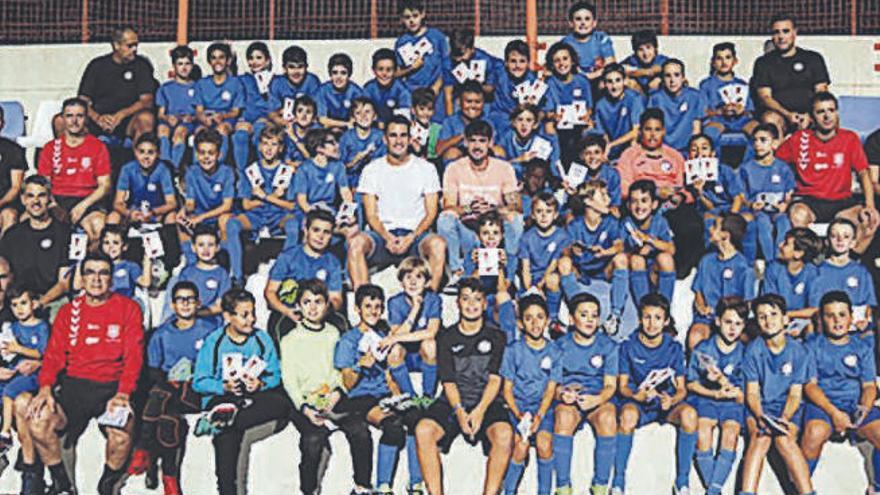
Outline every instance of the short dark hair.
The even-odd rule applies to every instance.
[[[193,49],[186,45],[178,45],[169,52],[172,64],[178,60],[183,58],[188,59],[191,61],[194,61],[194,54]]]
[[[327,222],[331,224],[335,224],[335,218],[331,212],[325,209],[319,208],[314,208],[306,215],[305,224],[305,228],[307,229],[311,226],[313,222],[318,221],[323,221]]]
[[[717,303],[715,307],[715,315],[720,318],[727,310],[732,310],[744,321],[748,321],[749,311],[749,305],[741,298],[737,296],[723,296]]]
[[[610,74],[615,72],[620,74],[624,77],[626,77],[626,71],[624,67],[619,63],[615,62],[605,66],[602,72],[602,79],[606,78]]]
[[[573,19],[576,12],[580,10],[587,10],[596,18],[596,8],[594,4],[584,1],[577,1],[570,6],[568,10],[568,19],[571,20]]]
[[[811,102],[811,109],[818,103],[822,102],[826,102],[830,101],[834,103],[835,108],[839,108],[838,100],[831,92],[827,91],[822,91],[813,95]]]
[[[822,241],[817,234],[808,228],[800,227],[794,227],[785,234],[785,239],[793,238],[795,250],[804,252],[803,262],[813,262],[818,255],[822,252]]]
[[[464,51],[469,49],[474,48],[475,36],[473,29],[455,29],[449,33],[450,55],[454,58],[461,57],[464,53]]]
[[[192,239],[194,240],[201,236],[212,236],[219,244],[220,240],[220,236],[218,231],[216,227],[212,225],[204,223],[199,223],[201,224],[196,225],[193,231]]]
[[[385,125],[385,130],[386,135],[389,130],[392,124],[402,125],[406,127],[408,133],[412,124],[410,120],[405,117],[401,115],[392,115],[388,120]]]
[[[385,299],[384,292],[380,286],[373,284],[364,284],[357,288],[355,295],[355,306],[359,308],[365,299],[378,299],[384,303]]]
[[[208,48],[205,53],[206,57],[210,58],[211,53],[215,51],[219,51],[223,52],[228,59],[232,59],[232,50],[229,44],[222,42],[216,42],[211,44],[210,44]]]
[[[536,120],[536,124],[539,123],[540,110],[535,106],[531,104],[525,103],[527,104],[517,104],[515,108],[510,112],[509,119],[511,122],[517,118],[521,114],[526,112],[530,112],[534,116]]]
[[[688,149],[695,142],[700,139],[704,139],[708,141],[711,146],[714,146],[714,142],[712,138],[708,135],[702,132],[697,134],[692,135],[688,140]]]
[[[668,58],[661,66],[661,71],[665,71],[666,67],[673,65],[676,65],[680,67],[683,76],[686,74],[685,65],[683,61],[677,58]]]
[[[553,63],[553,59],[558,52],[563,51],[567,51],[572,61],[571,70],[573,74],[576,70],[580,63],[577,51],[570,44],[560,41],[553,44],[547,52],[545,56],[545,66],[551,70],[555,75],[560,76],[557,73]]]
[[[640,117],[640,126],[644,126],[647,121],[652,120],[658,120],[665,129],[665,117],[662,110],[658,108],[652,107],[644,110]]]
[[[371,66],[374,70],[379,62],[385,60],[391,60],[395,68],[397,67],[397,61],[396,56],[393,50],[386,48],[380,48],[373,53],[371,61]]]
[[[198,285],[193,282],[188,280],[183,280],[185,281],[180,281],[175,284],[172,289],[172,298],[176,296],[180,291],[187,290],[192,291],[198,298],[199,292]]]
[[[294,112],[301,106],[307,106],[312,108],[313,112],[317,112],[317,104],[314,99],[307,95],[303,95],[296,98],[294,105]]]
[[[527,309],[532,306],[539,306],[545,313],[549,315],[549,312],[546,300],[540,294],[528,294],[519,299],[518,306],[520,319],[524,314]]]
[[[638,305],[638,315],[641,316],[646,308],[651,307],[657,307],[663,310],[670,323],[664,328],[664,332],[674,335],[677,333],[670,309],[670,302],[665,296],[657,292],[651,292],[641,298]]]
[[[465,138],[470,138],[476,136],[482,136],[492,140],[494,132],[492,126],[487,122],[481,119],[476,119],[468,124],[465,128],[464,132]]]
[[[458,284],[459,294],[463,293],[464,289],[469,289],[473,292],[478,292],[484,295],[486,294],[486,290],[482,283],[480,279],[476,277],[467,277],[460,280]]]
[[[504,222],[500,214],[497,210],[493,209],[485,212],[480,215],[477,220],[477,231],[486,225],[498,225],[503,233],[504,227]]]
[[[742,243],[747,227],[747,222],[741,215],[734,213],[726,213],[721,216],[721,223],[720,227],[722,231],[727,233],[730,237],[730,242],[735,246],[737,250],[742,250]]]
[[[766,132],[770,134],[773,139],[779,139],[779,129],[775,125],[767,123],[762,123],[756,126],[752,134],[752,141],[758,132]]]
[[[235,312],[236,305],[243,303],[248,303],[255,304],[255,297],[247,290],[236,288],[232,288],[223,294],[221,301],[221,308],[223,312],[230,313]]]
[[[758,306],[768,305],[779,309],[783,314],[787,312],[787,304],[785,298],[780,295],[771,293],[762,295],[754,299],[751,304],[752,312],[757,313]]]
[[[318,295],[323,297],[325,301],[329,300],[329,292],[325,283],[319,279],[308,279],[300,282],[296,298],[296,302],[298,305],[306,291],[316,295]]]
[[[306,148],[310,155],[314,156],[317,152],[318,148],[322,146],[324,141],[329,137],[333,136],[332,132],[328,129],[324,128],[317,128],[308,130],[304,139]]]
[[[735,44],[732,42],[722,42],[714,45],[712,51],[713,57],[719,53],[723,51],[730,51],[735,58],[737,54]]]
[[[267,59],[271,59],[271,53],[266,43],[262,41],[255,41],[250,43],[246,49],[246,58],[249,58],[255,51],[259,51],[263,53],[267,58]]]
[[[36,293],[31,288],[27,286],[22,284],[15,283],[6,290],[6,296],[7,300],[11,300],[16,299],[26,294],[28,294],[32,299]]]
[[[205,143],[214,144],[219,149],[221,148],[223,141],[223,137],[216,129],[210,128],[205,128],[196,134],[194,142],[194,147],[197,149],[200,144]]]
[[[794,14],[787,12],[776,12],[771,18],[770,22],[770,26],[778,22],[786,21],[790,21],[795,29],[797,29],[797,20]]]
[[[418,106],[429,106],[433,108],[435,104],[436,95],[432,89],[428,87],[420,87],[413,91],[411,98],[411,103],[413,107]]]
[[[268,138],[279,139],[283,150],[285,146],[285,131],[282,127],[278,125],[273,122],[268,122],[259,133],[259,139]]]
[[[106,236],[113,234],[120,236],[124,244],[128,244],[127,230],[120,224],[105,224],[100,234],[100,240],[103,241]]]
[[[308,56],[306,51],[301,47],[296,45],[292,45],[285,49],[282,55],[282,63],[284,64],[291,63],[308,65]]]
[[[844,303],[850,312],[852,309],[852,300],[846,292],[837,290],[825,292],[821,297],[819,305],[820,311],[824,313],[824,308],[827,304],[836,303]]]
[[[112,267],[113,263],[109,256],[99,251],[88,252],[82,262],[83,268],[87,262],[101,262],[106,263]]]
[[[598,298],[592,294],[588,292],[582,292],[577,294],[571,298],[567,302],[567,307],[570,314],[574,314],[578,306],[582,304],[588,303],[592,303],[596,305],[601,313],[601,304]]]
[[[558,210],[559,201],[554,193],[550,191],[545,191],[538,192],[533,201],[533,206],[535,201],[540,201],[546,204],[552,208]]]
[[[631,38],[631,47],[634,53],[643,45],[649,44],[657,48],[659,44],[655,31],[651,30],[641,30],[634,33]]]
[[[652,180],[648,179],[642,179],[634,181],[630,186],[628,193],[631,198],[634,192],[641,191],[649,194],[653,201],[658,198],[657,193],[657,189],[656,185]]]
[[[350,77],[353,71],[353,63],[351,58],[348,54],[344,53],[335,53],[329,58],[327,66],[328,72],[332,72],[333,67],[342,66],[347,69]]]
[[[62,113],[67,107],[72,106],[79,106],[87,110],[89,107],[88,103],[83,99],[79,97],[72,97],[64,100],[62,104]]]
[[[421,12],[425,12],[425,5],[424,0],[398,0],[397,7],[397,11],[398,15],[402,14],[406,10],[416,11]]]
[[[142,134],[135,139],[134,144],[134,149],[141,144],[146,143],[150,143],[159,148],[159,139],[156,134],[150,132]]]
[[[132,32],[137,34],[137,32],[133,25],[129,24],[125,24],[114,27],[111,32],[111,41],[115,43],[121,42],[126,32]]]
[[[466,93],[480,94],[485,100],[485,93],[481,84],[474,80],[468,80],[463,83],[457,85],[455,89],[456,96],[459,97]]]
[[[591,146],[598,146],[604,150],[607,142],[605,137],[603,134],[589,133],[580,139],[577,143],[577,152],[579,157],[585,150]]]
[[[22,192],[27,185],[37,185],[42,187],[47,190],[51,190],[51,184],[48,178],[41,175],[35,174],[26,177],[23,182]]]
[[[507,60],[508,56],[512,53],[518,53],[524,56],[530,61],[530,51],[527,43],[522,40],[517,39],[511,41],[506,44],[504,51],[504,60]]]

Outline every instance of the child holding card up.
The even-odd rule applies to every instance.
[[[545,134],[539,130],[541,114],[535,106],[527,104],[516,106],[510,115],[510,129],[501,137],[499,144],[504,151],[505,157],[512,165],[516,173],[517,179],[521,181],[523,174],[523,164],[534,159],[539,159],[551,163],[556,163],[560,156],[560,147],[556,136]],[[554,175],[559,173],[554,166],[550,171],[556,171]]]
[[[729,41],[713,45],[713,53],[711,63],[711,75],[701,81],[699,88],[707,104],[705,117],[703,123],[703,131],[710,136],[714,143],[718,143],[718,137],[725,132],[744,132],[749,135],[759,123],[753,118],[754,106],[749,94],[750,92],[749,83],[744,79],[735,75],[734,69],[738,62],[735,45]]]

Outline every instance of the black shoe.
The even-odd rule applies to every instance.
[[[72,489],[60,489],[52,485],[46,493],[46,495],[76,495],[76,492]]]
[[[159,485],[158,466],[156,462],[152,462],[145,475],[145,488],[152,490],[157,489]]]
[[[45,489],[44,481],[42,477],[42,471],[39,472],[35,471],[23,471],[21,474],[21,488],[20,495],[44,495]]]

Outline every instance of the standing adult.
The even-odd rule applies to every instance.
[[[355,289],[369,282],[368,266],[386,266],[397,263],[409,256],[420,256],[428,262],[431,272],[431,287],[438,291],[446,259],[446,242],[430,230],[438,214],[440,185],[436,168],[425,160],[410,154],[410,121],[403,117],[395,116],[386,124],[384,139],[389,153],[367,165],[362,172],[358,189],[363,198],[365,219],[370,228],[369,232],[361,232],[349,238],[348,261],[351,278]]]
[[[106,412],[113,413],[119,410],[131,411],[130,396],[135,391],[142,367],[144,348],[141,309],[135,301],[112,291],[112,262],[106,255],[96,253],[88,255],[82,264],[83,294],[61,308],[54,322],[39,378],[40,389],[27,408],[28,425],[41,459],[50,470],[55,494],[71,494],[77,492],[61,461],[62,439],[65,448],[73,448],[91,420]],[[97,488],[99,495],[116,494],[132,444],[133,415],[129,414],[121,427],[105,427],[101,430],[107,437],[104,469]]]
[[[27,165],[24,149],[14,141],[4,137],[0,137],[0,236],[4,233],[18,221],[18,217],[22,210],[22,206],[19,200],[22,183]],[[0,107],[0,130],[5,126],[4,113],[2,107]]]
[[[796,47],[797,27],[794,16],[787,14],[776,14],[771,21],[773,50],[756,59],[753,70],[752,84],[756,91],[759,110],[775,114],[774,119],[783,129],[787,127],[806,129],[810,123],[810,108],[813,95],[827,90],[830,83],[830,79],[824,59],[818,52]]]

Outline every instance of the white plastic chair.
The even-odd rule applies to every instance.
[[[61,112],[62,104],[62,100],[44,100],[39,103],[35,118],[31,119],[32,125],[31,132],[24,136],[20,136],[15,140],[18,144],[27,149],[35,149],[40,147],[54,138],[53,121],[55,115]]]

